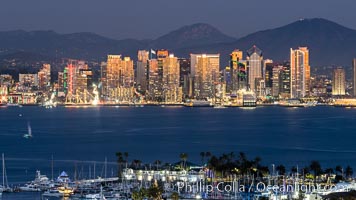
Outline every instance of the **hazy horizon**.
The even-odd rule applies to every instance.
[[[153,39],[184,26],[199,23],[207,23],[217,28],[225,34],[237,38],[242,37],[254,32],[279,27],[294,22],[301,18],[323,18],[340,24],[349,28],[356,29],[354,8],[356,7],[356,1],[347,0],[340,2],[329,0],[316,0],[311,2],[307,0],[300,0],[298,6],[286,0],[271,0],[267,2],[261,2],[257,0],[238,2],[234,0],[215,1],[211,0],[200,0],[190,1],[186,0],[178,1],[150,0],[152,1],[126,0],[119,1],[113,0],[106,0],[105,3],[94,0],[64,0],[59,2],[42,0],[23,1],[19,0],[5,0],[0,3],[0,31],[21,30],[31,31],[40,30],[51,30],[60,33],[90,32],[116,39],[124,39],[128,38],[139,39]]]

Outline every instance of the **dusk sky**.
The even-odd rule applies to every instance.
[[[166,33],[182,26],[200,22],[208,23],[218,28],[223,32],[234,37],[240,37],[256,31],[273,28],[287,24],[302,18],[312,18],[317,17],[331,20],[356,30],[356,0],[301,0],[297,1],[281,0],[178,0],[93,0],[63,0],[59,1],[41,0],[0,0],[0,31],[23,29],[24,30],[53,30],[60,33],[91,32],[117,39],[132,38],[142,39],[147,38],[156,38]]]

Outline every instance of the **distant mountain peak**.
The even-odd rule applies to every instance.
[[[168,48],[185,47],[199,45],[204,44],[208,44],[221,43],[235,41],[236,39],[231,37],[224,34],[216,28],[208,24],[204,23],[195,23],[197,24],[188,25],[184,26],[158,38],[155,41],[155,46],[162,48]]]

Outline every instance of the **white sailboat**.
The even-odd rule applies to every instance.
[[[23,137],[29,139],[27,138],[32,138],[33,137],[32,133],[32,129],[31,128],[30,123],[28,123],[28,133],[23,135]]]

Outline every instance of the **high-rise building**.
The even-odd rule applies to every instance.
[[[237,49],[230,54],[230,65],[231,79],[229,83],[226,83],[227,92],[231,94],[232,93],[236,93],[237,90],[242,89],[241,87],[247,83],[243,83],[243,82],[248,79],[243,75],[246,75],[239,72],[242,70],[242,64],[241,62],[243,58],[243,53],[241,50]]]
[[[221,74],[222,81],[226,86],[226,91],[225,91],[226,93],[231,95],[233,93],[232,89],[233,91],[233,87],[232,72],[231,67],[224,67],[226,68],[222,70],[220,74]]]
[[[290,86],[291,88],[290,73],[290,63],[288,62],[284,62],[283,65],[282,69],[280,72],[280,78],[279,76],[280,83],[280,87],[279,93],[281,98],[285,99],[290,98],[290,93],[291,91]]]
[[[75,86],[74,81],[75,83],[75,77],[76,65],[75,65],[71,63],[64,68],[64,85],[65,93],[71,95],[75,94]]]
[[[164,102],[168,103],[172,103],[181,102],[182,100],[182,89],[179,85],[179,76],[180,70],[178,58],[176,56],[175,58],[173,54],[171,54],[167,57],[163,58],[163,79],[162,83],[163,93],[163,98]]]
[[[265,63],[265,71],[264,75],[265,81],[265,91],[266,95],[271,95],[272,93],[273,84],[273,80],[274,76],[273,75],[273,71],[275,67],[275,64],[270,60],[265,60],[264,65]]]
[[[263,58],[262,51],[258,48],[255,46],[252,47],[252,48],[247,51],[247,56],[248,76],[248,81],[249,89],[254,92],[256,93],[256,88],[257,90],[256,84],[258,80],[263,81]],[[258,84],[259,86],[260,88],[260,84]]]
[[[340,96],[345,95],[345,89],[346,84],[345,75],[345,70],[341,67],[339,67],[333,70],[333,76],[332,91],[332,95],[336,96]]]
[[[93,88],[93,80],[92,82],[93,73],[91,69],[79,69],[78,73],[76,75],[76,90],[82,92],[91,92]]]
[[[353,94],[355,98],[356,96],[356,58],[354,58],[353,61]]]
[[[57,82],[58,86],[57,90],[57,94],[60,92],[64,92],[64,72],[58,72],[58,77]]]
[[[191,64],[190,59],[181,58],[177,60],[179,60],[180,72],[179,79],[180,77],[180,82],[179,86],[182,87],[183,94],[183,98],[189,98],[189,94],[190,82],[191,75],[190,77],[191,72],[190,68]]]
[[[162,91],[161,82],[159,78],[158,65],[158,60],[156,59],[152,59],[148,61],[148,95],[146,96],[147,100],[155,102],[160,102],[163,100],[162,95]]]
[[[103,96],[105,100],[107,97],[108,92],[107,89],[108,89],[107,84],[108,83],[107,80],[107,63],[105,62],[101,62],[100,67],[100,83],[99,81],[98,87],[100,90],[100,94],[102,98]]]
[[[116,100],[118,96],[117,91],[119,87],[119,83],[121,67],[121,55],[108,55],[107,57],[106,70],[106,75],[105,79],[106,83],[103,83],[103,90],[105,93],[103,94],[107,100],[111,101],[115,101]]]
[[[220,81],[219,65],[220,55],[218,54],[191,54],[191,74],[194,79],[194,95],[195,99],[205,99],[214,97],[215,93],[215,84],[218,84]]]
[[[43,91],[46,91],[50,89],[51,77],[51,68],[50,64],[43,64],[43,66],[41,70],[38,73],[39,89]]]
[[[275,65],[272,69],[272,86],[271,95],[274,97],[279,97],[280,93],[281,87],[283,87],[281,79],[281,74],[283,70],[283,66],[281,65]],[[266,71],[268,71],[267,68],[266,66]]]
[[[290,59],[291,77],[290,81],[291,81],[290,87],[291,85],[291,90],[290,97],[293,98],[301,98],[305,96],[309,95],[310,85],[310,76],[309,55],[309,51],[307,47],[298,47],[300,48],[293,50],[292,48],[290,51]]]
[[[147,71],[149,56],[149,52],[145,50],[139,50],[138,52],[138,56],[136,72],[136,84],[139,92],[145,93],[147,89],[147,83],[148,69]]]
[[[133,61],[129,57],[125,57],[122,61],[121,55],[108,55],[106,69],[106,77],[103,79],[107,82],[102,86],[107,88],[103,90],[107,93],[103,95],[110,101],[121,102],[128,102],[132,101],[133,96],[134,92],[133,88],[134,84],[134,76]]]

